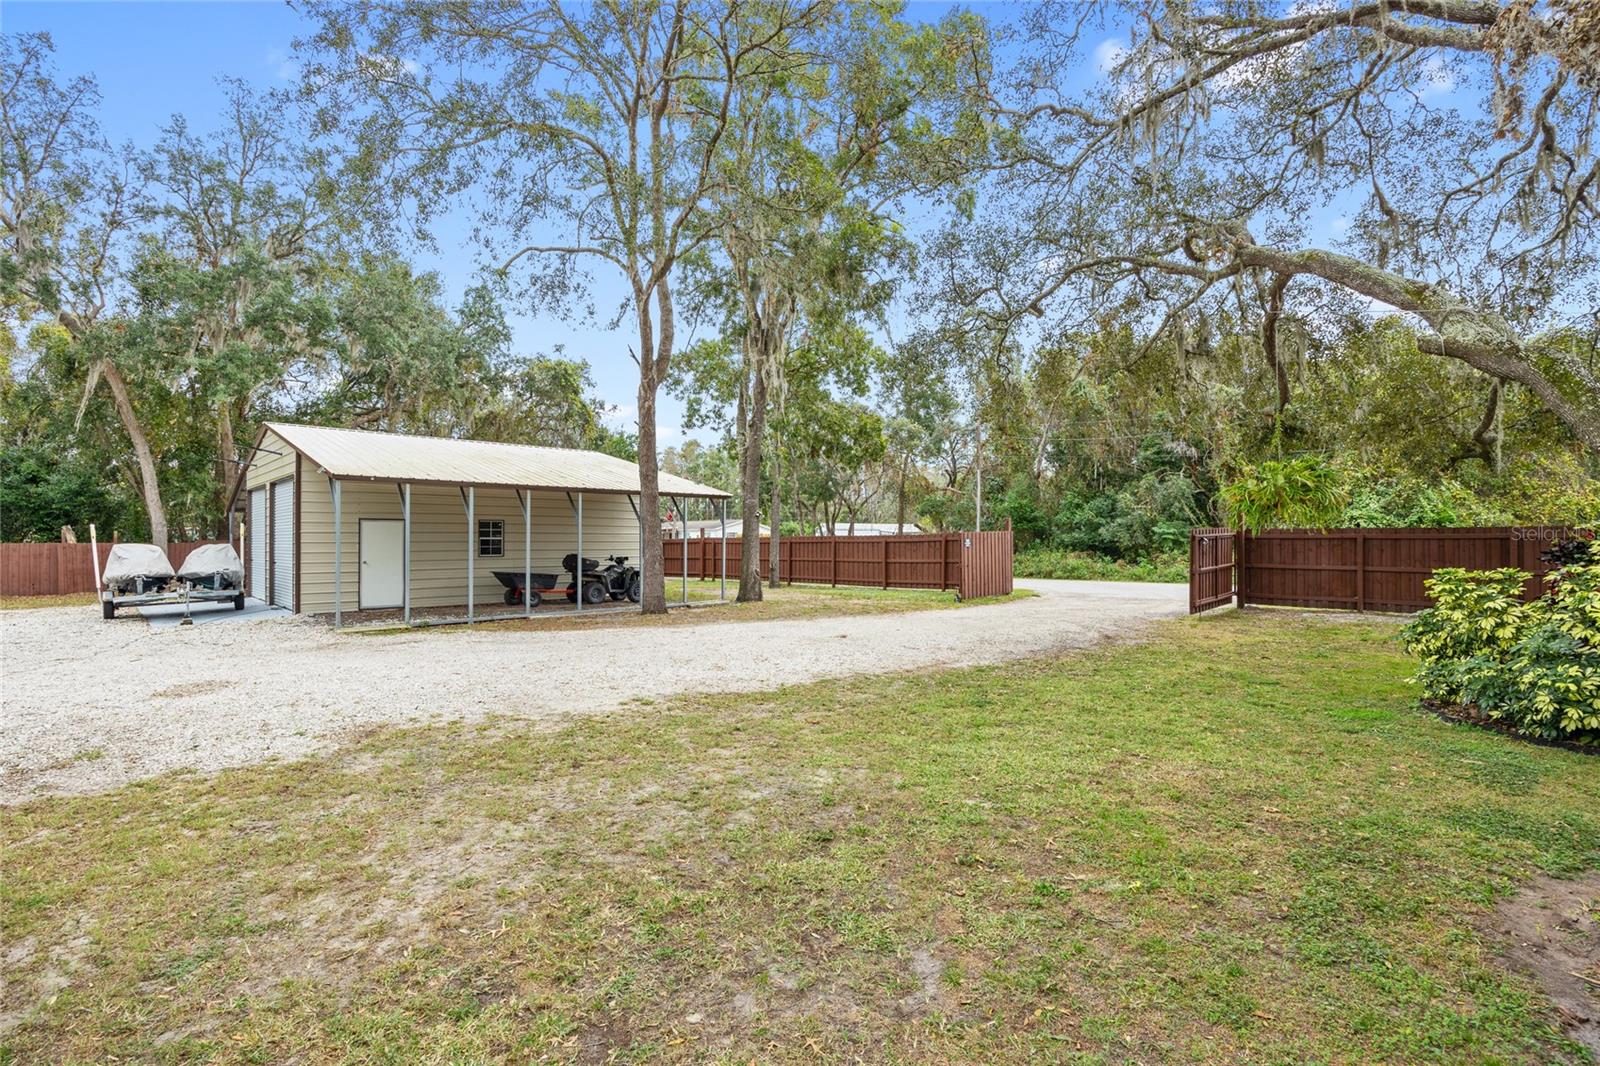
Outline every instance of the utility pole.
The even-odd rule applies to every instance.
[[[981,418],[975,418],[976,443],[974,457],[975,483],[975,531],[982,531],[983,486],[982,477],[982,437]]]

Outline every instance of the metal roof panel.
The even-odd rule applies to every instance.
[[[638,465],[601,452],[449,438],[423,437],[373,431],[269,422],[264,425],[332,476],[345,478],[636,494],[640,491]],[[659,474],[661,495],[727,499],[728,492],[663,472]]]

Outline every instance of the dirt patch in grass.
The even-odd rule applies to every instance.
[[[96,605],[99,601],[95,593],[77,593],[72,594],[33,596],[0,596],[0,610],[20,610],[44,608],[82,606],[89,607]]]
[[[945,610],[1002,603],[1036,597],[1037,593],[1020,588],[1008,596],[987,597],[962,602],[954,591],[791,585],[765,590],[763,600],[744,603],[735,602],[736,583],[729,584],[727,603],[718,602],[718,585],[714,582],[690,581],[689,607],[681,605],[677,583],[669,580],[667,589],[669,612],[664,615],[643,615],[633,609],[604,606],[587,616],[562,609],[544,616],[501,618],[477,623],[439,627],[440,632],[569,630],[599,627],[655,627],[882,614],[930,610]],[[350,630],[363,636],[387,636],[414,632],[403,625],[379,625]],[[440,612],[456,620],[464,616],[464,609]]]
[[[1500,949],[1500,956],[1509,967],[1531,975],[1555,1006],[1557,1015],[1569,1035],[1600,1059],[1600,871],[1593,871],[1571,880],[1540,876],[1497,906],[1482,925]]]

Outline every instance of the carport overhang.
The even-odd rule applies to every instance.
[[[565,477],[431,477],[428,452],[437,458],[466,446],[483,455],[485,442],[403,437],[392,434],[268,423],[263,425],[251,450],[251,458],[262,449],[265,436],[270,431],[327,478],[332,505],[333,625],[343,628],[343,484],[347,482],[394,484],[400,496],[402,529],[402,616],[405,626],[414,625],[412,597],[412,486],[457,488],[465,513],[466,609],[464,618],[429,618],[428,625],[470,623],[520,616],[514,613],[479,614],[474,603],[477,548],[476,496],[478,488],[514,491],[522,513],[524,591],[532,586],[532,501],[534,492],[563,492],[575,514],[575,552],[582,570],[584,525],[583,510],[585,495],[626,496],[638,525],[641,578],[646,534],[659,536],[659,519],[641,514],[637,465],[601,453],[495,444],[494,467],[535,473],[543,461],[593,476]],[[658,472],[660,495],[676,501],[684,523],[681,606],[688,606],[688,555],[687,516],[682,499],[716,500],[722,531],[719,602],[727,602],[726,491]],[[378,441],[378,451],[397,438],[408,443],[390,452],[422,452],[408,463],[403,455],[378,456],[391,467],[380,473],[351,467],[348,448],[352,437]],[[574,574],[574,614],[583,612],[583,583],[581,574]],[[524,593],[520,617],[532,617],[533,607]],[[471,467],[471,462],[449,456],[451,465]],[[245,480],[241,477],[230,505],[230,514]],[[631,478],[622,477],[621,465],[629,466]],[[317,446],[332,440],[338,446]]]
[[[639,506],[639,494],[605,490],[577,490],[545,485],[510,485],[503,483],[463,483],[434,480],[392,481],[388,479],[336,477],[318,469],[328,479],[333,509],[333,624],[336,629],[343,628],[343,547],[342,484],[347,481],[394,484],[400,493],[402,522],[402,622],[409,627],[418,624],[413,612],[411,586],[412,544],[412,486],[456,487],[461,493],[465,517],[465,615],[458,617],[430,617],[425,624],[435,626],[532,617],[534,609],[526,593],[522,598],[522,612],[479,613],[475,602],[477,541],[476,489],[489,488],[515,491],[521,511],[523,534],[523,589],[532,587],[532,500],[534,492],[563,492],[574,511],[576,536],[573,551],[580,561],[584,556],[584,503],[586,495],[625,496],[632,507],[639,532],[641,579],[645,537],[651,528],[659,532],[659,522],[646,522]],[[716,500],[722,532],[718,603],[727,603],[726,495],[679,492],[667,497],[676,501],[685,526],[682,544],[681,590],[679,606],[689,607],[687,516],[681,501],[685,499]],[[574,580],[576,595],[570,613],[581,615],[585,609],[581,580]]]

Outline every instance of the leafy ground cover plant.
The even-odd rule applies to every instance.
[[[1463,707],[1523,735],[1549,740],[1600,743],[1600,562],[1591,548],[1555,573],[1549,593],[1532,602],[1521,602],[1521,590],[1529,575],[1514,569],[1474,572],[1451,568],[1438,570],[1426,585],[1435,602],[1402,631],[1402,641],[1421,664],[1416,677],[1426,699]]]

